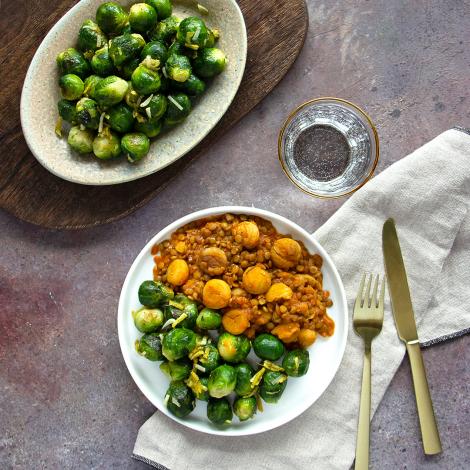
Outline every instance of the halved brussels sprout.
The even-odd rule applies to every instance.
[[[196,346],[196,336],[193,331],[185,328],[176,328],[169,331],[164,337],[162,343],[162,354],[170,361],[175,361],[188,355]]]
[[[136,328],[140,331],[144,333],[149,333],[157,331],[162,325],[164,320],[163,312],[159,309],[153,309],[142,307],[136,311],[132,311],[132,315]]]
[[[94,94],[96,87],[96,85],[103,79],[97,75],[89,75],[84,82],[84,90],[83,94],[87,97],[94,98]]]
[[[172,13],[172,5],[170,0],[145,0],[145,4],[146,3],[152,6],[156,11],[158,15],[158,18],[161,20],[168,18]]]
[[[156,40],[158,41],[153,41],[146,44],[146,45],[142,50],[141,54],[141,58],[144,59],[149,56],[153,59],[159,60],[161,64],[165,63],[168,57],[168,50],[166,46],[162,40]]]
[[[96,20],[101,30],[107,34],[111,34],[115,35],[120,33],[124,28],[128,21],[128,17],[126,13],[122,7],[118,4],[114,2],[107,2],[100,5],[97,10],[96,15]]]
[[[235,393],[240,396],[245,396],[250,394],[253,390],[251,380],[254,374],[254,370],[250,365],[246,363],[242,363],[235,366],[237,377],[236,385],[235,389]]]
[[[141,33],[145,33],[150,30],[156,25],[157,21],[157,13],[155,9],[150,5],[146,3],[137,3],[132,5],[129,12],[129,23],[133,31],[136,31]]]
[[[132,85],[135,91],[140,94],[144,95],[148,95],[156,92],[160,89],[161,85],[160,75],[157,70],[153,70],[142,64],[140,64],[134,71],[131,77]]]
[[[307,350],[301,349],[297,349],[288,352],[283,359],[282,366],[285,370],[288,375],[294,377],[298,377],[302,376],[306,374],[308,370],[310,362],[309,354]]]
[[[204,21],[197,17],[187,17],[180,23],[178,29],[177,34],[177,38],[178,42],[183,43],[187,47],[196,50],[205,46],[208,36],[208,31]]]
[[[205,82],[200,79],[195,75],[191,74],[187,81],[182,83],[174,81],[173,80],[172,85],[175,89],[184,91],[190,96],[195,97],[199,96],[203,94],[206,88]]]
[[[56,61],[61,75],[70,74],[74,74],[78,76],[83,79],[90,73],[90,67],[88,63],[84,57],[80,52],[73,48],[69,48],[64,51],[58,54]]]
[[[82,25],[79,31],[78,35],[77,48],[83,52],[95,51],[100,48],[107,43],[107,39],[105,35],[98,25],[92,20],[88,18]]]
[[[107,110],[106,120],[108,123],[111,129],[121,133],[125,133],[130,131],[133,128],[134,122],[133,110],[124,103],[120,103]]]
[[[216,48],[205,48],[198,52],[197,58],[193,61],[193,68],[196,74],[201,77],[206,78],[211,78],[221,73],[225,68],[228,61],[224,53],[220,49]]]
[[[104,45],[103,47],[97,50],[90,61],[92,70],[96,74],[100,76],[105,77],[112,74],[114,70],[114,65],[109,55],[108,45]]]
[[[283,343],[277,338],[271,334],[263,333],[256,337],[253,343],[253,348],[256,355],[261,358],[272,361],[276,361],[284,354],[285,350]]]
[[[98,129],[99,125],[100,115],[96,101],[89,98],[84,97],[79,100],[76,105],[76,112],[77,122],[83,125],[87,128],[92,129]]]
[[[217,398],[210,398],[208,402],[207,409],[207,416],[210,421],[217,425],[230,424],[232,420],[233,416],[232,410],[229,401],[225,398],[215,399]]]
[[[200,366],[204,369],[203,373],[209,373],[215,369],[220,365],[220,355],[217,348],[213,344],[209,344],[203,347],[204,354],[198,358],[198,362]]]
[[[135,341],[135,349],[138,354],[142,356],[151,361],[160,361],[164,359],[162,353],[161,334],[157,333],[145,333],[140,339]]]
[[[168,95],[168,106],[167,110],[165,114],[165,122],[164,120],[166,126],[172,126],[181,123],[189,114],[191,110],[191,102],[189,98],[186,94],[178,93],[179,94]]]
[[[175,38],[180,21],[180,19],[175,16],[170,16],[157,23],[156,27],[152,31],[148,33],[149,37],[152,41],[157,40],[163,41],[168,44]]]
[[[168,59],[165,66],[166,72],[169,78],[177,82],[184,82],[188,80],[191,74],[191,65],[189,60],[187,56],[172,54]]]
[[[143,133],[136,132],[123,135],[121,142],[121,147],[124,153],[126,154],[128,161],[132,163],[141,160],[148,153],[150,146],[149,138]]]
[[[236,336],[226,332],[219,337],[217,346],[220,354],[223,359],[229,362],[237,363],[245,360],[249,353],[251,349],[250,340],[244,335]]]
[[[171,319],[178,320],[184,314],[184,320],[180,321],[177,325],[177,327],[180,327],[193,329],[195,326],[198,313],[197,303],[189,298],[182,294],[178,294],[165,308],[164,312],[165,314],[165,321]]]
[[[210,374],[208,383],[208,387],[209,393],[211,397],[220,398],[228,395],[235,389],[237,376],[235,369],[229,365],[221,365],[214,369]]]
[[[259,390],[260,396],[268,403],[277,403],[283,392],[287,384],[287,375],[279,371],[275,371],[267,370],[264,374]]]
[[[245,421],[251,418],[253,418],[256,412],[257,406],[256,397],[241,397],[236,399],[233,405],[233,410],[235,414],[239,419],[241,421]]]
[[[61,118],[70,123],[75,123],[76,121],[76,103],[74,102],[69,101],[65,99],[61,99],[58,103],[58,111]]]
[[[190,388],[182,381],[176,381],[171,383],[165,395],[165,402],[168,409],[171,413],[180,418],[183,418],[192,412],[196,406],[194,394]]]
[[[67,74],[60,77],[59,84],[63,98],[67,100],[78,100],[81,96],[84,90],[84,84],[81,78],[74,74]]]
[[[200,311],[196,321],[198,328],[206,330],[214,330],[219,328],[221,324],[221,316],[219,312],[215,310],[206,307]]]
[[[119,68],[120,75],[126,80],[130,80],[135,69],[140,65],[141,59],[138,57],[131,59],[123,63]]]
[[[168,376],[171,381],[179,380],[183,380],[187,378],[190,374],[192,369],[192,362],[186,359],[181,359],[176,361],[165,361],[161,363],[159,367],[162,372]]]
[[[149,138],[154,138],[158,136],[161,131],[162,125],[161,121],[155,121],[157,122],[151,121],[146,120],[141,122],[137,121],[134,126],[134,131],[145,134]]]
[[[119,137],[108,129],[107,132],[99,133],[95,138],[93,142],[93,152],[96,157],[102,160],[106,160],[117,157],[119,156],[121,152],[120,141]]]
[[[115,37],[110,41],[109,54],[115,66],[118,67],[130,60],[139,57],[142,49],[145,45],[145,41],[140,34],[129,34],[128,33]]]
[[[70,129],[67,141],[71,148],[77,152],[83,154],[90,153],[93,151],[93,147],[94,133],[89,129],[80,130],[80,126],[75,126]]]
[[[98,83],[95,88],[94,97],[99,104],[104,107],[112,106],[118,103],[123,100],[127,92],[128,88],[128,83],[124,80],[119,77],[111,75],[105,78]]]
[[[207,390],[202,390],[198,393],[195,393],[195,395],[198,400],[205,401],[207,402],[209,399],[209,393],[207,389],[208,385],[208,377],[200,377],[199,380],[202,386],[203,385],[206,389]]]
[[[143,282],[142,282],[139,288],[138,293],[139,302],[147,307],[152,308],[156,308],[162,306],[174,297],[174,291],[162,283],[158,281],[148,280]]]

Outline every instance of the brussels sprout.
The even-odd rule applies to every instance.
[[[76,103],[63,99],[61,99],[58,103],[58,111],[61,118],[70,123],[75,123],[76,121]]]
[[[152,31],[148,33],[149,37],[152,41],[159,40],[163,41],[167,43],[171,42],[176,35],[177,31],[180,21],[180,19],[175,16],[171,16],[166,18],[159,22],[156,26]]]
[[[283,359],[282,366],[285,370],[288,375],[294,377],[298,377],[302,376],[306,374],[308,370],[310,362],[309,354],[307,350],[300,349],[296,349],[288,352]]]
[[[127,156],[128,161],[132,163],[141,160],[148,153],[150,146],[149,138],[143,133],[135,132],[137,133],[130,133],[123,136],[121,140],[121,146],[122,150]]]
[[[209,420],[215,424],[219,425],[226,424],[230,424],[232,420],[233,416],[232,410],[229,401],[225,398],[215,399],[217,398],[210,398],[208,402],[207,409],[207,416]]]
[[[145,134],[148,138],[152,138],[156,137],[160,134],[162,126],[161,121],[147,121],[139,122],[137,121],[134,126],[134,131]]]
[[[145,333],[140,339],[135,341],[135,348],[137,353],[142,356],[151,361],[159,361],[164,359],[162,353],[161,334],[157,333]]]
[[[157,13],[155,9],[150,5],[146,3],[138,3],[131,6],[129,13],[129,23],[132,29],[133,30],[142,33],[144,33],[152,29],[156,25],[157,21]]]
[[[217,368],[220,364],[220,356],[217,348],[213,344],[209,344],[204,347],[203,352],[204,350],[204,354],[198,358],[199,365],[205,369],[203,373],[208,373],[212,371]]]
[[[219,337],[217,346],[220,354],[223,359],[229,362],[237,363],[244,361],[251,349],[250,342],[247,337],[243,335],[237,336],[233,335],[229,333],[225,332]]]
[[[237,375],[237,379],[236,384],[235,391],[237,395],[242,396],[249,395],[253,390],[251,380],[254,374],[254,370],[250,365],[246,363],[241,363],[243,364],[239,364],[235,367]]]
[[[168,106],[167,110],[165,114],[165,125],[170,126],[180,123],[188,116],[191,110],[191,102],[188,96],[182,93],[170,95],[168,97]],[[178,106],[174,103],[176,102]]]
[[[158,94],[154,94],[144,109],[150,108],[150,111],[146,111],[149,120],[154,121],[158,121],[165,113],[167,109],[168,105],[168,101],[165,95],[160,93]]]
[[[114,133],[108,130],[107,132],[99,133],[95,138],[93,142],[93,152],[96,157],[102,160],[110,159],[119,156],[121,152],[120,141],[119,137]]]
[[[68,100],[76,100],[80,98],[84,90],[84,84],[81,78],[74,74],[67,74],[60,77],[59,81],[59,85],[61,89],[61,93],[63,97]]]
[[[259,390],[259,395],[268,403],[277,403],[283,392],[287,384],[287,376],[281,372],[277,371],[273,371],[267,370],[264,374]]]
[[[177,326],[180,327],[192,329],[195,327],[198,313],[197,303],[189,298],[182,294],[178,294],[165,308],[164,312],[165,314],[165,321],[172,319],[178,320],[184,313],[185,319],[179,322]]]
[[[163,75],[159,78],[161,78],[161,86],[159,92],[161,93],[165,93],[169,92],[170,88],[170,79],[169,79]]]
[[[107,39],[105,35],[98,25],[92,20],[88,18],[82,25],[79,31],[78,35],[77,48],[83,52],[91,51],[93,52],[100,48],[107,43]]]
[[[209,393],[207,389],[208,385],[208,378],[206,377],[200,377],[199,382],[200,380],[201,385],[203,385],[206,389],[207,390],[202,390],[198,393],[195,393],[195,395],[198,400],[205,401],[207,402],[209,399]]]
[[[100,117],[97,104],[94,100],[84,97],[79,100],[76,105],[76,111],[77,121],[81,124],[88,128],[93,129],[98,129]]]
[[[228,395],[235,389],[237,376],[236,371],[233,366],[227,365],[221,365],[214,369],[210,374],[208,383],[208,387],[209,393],[211,397],[220,398]]]
[[[157,331],[162,325],[164,320],[163,313],[160,309],[153,309],[142,307],[136,311],[132,311],[132,315],[136,328],[140,331],[144,333],[149,333]]]
[[[122,30],[120,34],[122,35],[127,34],[132,34],[132,29],[130,25],[131,24],[126,24],[126,25]]]
[[[57,59],[56,59],[59,69],[61,75],[70,74],[74,74],[78,76],[83,79],[89,74],[90,70],[90,66],[86,60],[80,52],[73,48],[69,48],[64,51],[58,54]]]
[[[120,74],[124,79],[129,80],[130,80],[134,71],[139,65],[141,61],[140,58],[134,58],[127,61],[120,66],[118,70],[119,70]]]
[[[140,57],[141,51],[145,45],[145,41],[140,34],[130,34],[126,33],[111,40],[109,48],[109,54],[115,66],[118,67],[132,59]]]
[[[155,308],[161,306],[166,303],[174,297],[174,293],[172,289],[166,286],[162,283],[158,281],[147,280],[147,281],[142,282],[139,288],[138,293],[139,302],[144,305],[150,308]]]
[[[192,412],[196,406],[194,394],[188,386],[181,381],[176,381],[171,383],[165,395],[165,402],[168,409],[172,414],[180,418],[183,418]]]
[[[133,72],[131,77],[132,85],[135,91],[140,94],[145,95],[151,94],[157,92],[161,86],[161,82],[159,73],[155,70],[153,70],[142,64],[141,64]]]
[[[94,97],[100,105],[105,107],[112,106],[118,103],[123,100],[127,92],[128,88],[128,83],[124,80],[116,76],[111,75],[103,79],[97,84],[95,88]]]
[[[219,37],[219,33],[218,30],[214,30],[208,29],[208,36],[204,47],[209,48],[215,47],[214,46]]]
[[[67,141],[71,148],[77,152],[82,154],[91,153],[93,149],[94,134],[90,129],[81,130],[79,126],[75,126],[70,129]]]
[[[255,353],[258,357],[272,361],[276,361],[284,354],[285,350],[283,343],[277,338],[271,334],[263,333],[255,338],[253,342],[253,348]]]
[[[228,61],[224,53],[220,49],[216,48],[206,48],[201,50],[196,58],[193,63],[193,68],[196,74],[201,77],[206,78],[211,78],[221,73],[224,69]]]
[[[192,73],[188,79],[182,83],[174,81],[172,85],[175,89],[184,91],[190,96],[194,97],[202,95],[206,89],[206,85],[204,81],[203,81],[193,74]]]
[[[114,69],[114,65],[109,55],[108,45],[106,45],[96,51],[91,60],[91,67],[94,73],[100,76],[105,77],[113,73]]]
[[[188,355],[196,346],[196,336],[193,331],[185,328],[175,328],[168,332],[164,337],[162,343],[162,351],[164,356],[170,361],[174,361],[182,358]]]
[[[142,50],[141,54],[141,58],[144,59],[149,56],[153,59],[159,60],[161,64],[165,63],[168,57],[168,50],[163,41],[153,41],[146,44],[146,45]]]
[[[141,98],[139,94],[133,89],[132,84],[129,80],[128,85],[128,90],[125,97],[125,101],[128,106],[134,109],[138,108],[139,104],[140,104]]]
[[[187,50],[183,44],[176,41],[174,41],[170,46],[168,49],[168,57],[173,56],[171,55],[187,56],[189,53],[188,48]]]
[[[84,82],[84,90],[83,94],[87,97],[94,98],[94,94],[96,87],[96,86],[102,79],[102,78],[96,75],[89,75]]]
[[[145,4],[146,3],[152,6],[156,11],[158,15],[158,18],[161,20],[168,18],[172,13],[172,5],[170,0],[145,0]]]
[[[165,66],[166,72],[169,78],[175,81],[180,82],[184,82],[188,80],[191,74],[191,65],[189,60],[187,56],[172,54],[168,59]]]
[[[189,377],[190,373],[192,369],[192,362],[186,359],[182,359],[177,361],[165,361],[160,364],[160,370],[169,377],[171,381],[179,380],[183,380]]]
[[[221,316],[219,312],[215,310],[208,308],[203,308],[199,314],[196,321],[198,328],[206,330],[211,330],[218,329],[221,324]]]
[[[134,123],[134,118],[132,109],[123,103],[119,103],[108,110],[107,113],[106,119],[110,127],[114,130],[118,132],[123,133],[129,132],[132,128]]]
[[[241,397],[236,399],[233,405],[233,410],[235,414],[239,419],[241,421],[245,421],[253,417],[256,412],[257,406],[256,397]]]
[[[180,23],[178,28],[177,35],[177,40],[182,43],[187,47],[196,50],[205,46],[208,36],[208,31],[204,21],[197,17],[187,17]]]
[[[100,5],[97,10],[96,15],[96,20],[101,30],[108,34],[119,34],[123,30],[126,25],[128,21],[128,17],[126,13],[122,7],[118,4],[114,2],[107,2]]]

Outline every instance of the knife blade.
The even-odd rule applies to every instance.
[[[426,376],[423,359],[422,358],[406,272],[394,220],[390,218],[384,223],[382,235],[383,251],[393,315],[399,337],[405,342],[410,362],[416,401],[424,450],[425,454],[432,455],[442,452],[440,439]]]

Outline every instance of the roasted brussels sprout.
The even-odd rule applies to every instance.
[[[128,89],[128,83],[124,80],[116,76],[111,75],[103,79],[97,84],[95,88],[94,97],[100,106],[107,107],[115,105],[124,99]]]
[[[175,328],[168,332],[164,337],[162,343],[162,351],[164,356],[170,361],[175,361],[188,355],[193,350],[196,345],[196,336],[193,331],[185,328]]]
[[[171,55],[187,56],[190,52],[189,50],[185,48],[184,44],[181,43],[177,41],[174,41],[170,46],[168,49],[168,57],[173,56]]]
[[[173,81],[172,85],[175,89],[185,91],[189,96],[196,97],[202,95],[206,89],[206,85],[204,81],[203,81],[193,74],[192,73],[184,83]]]
[[[214,330],[219,328],[221,324],[221,316],[219,312],[215,310],[206,307],[200,311],[196,321],[197,327],[201,329],[208,330]]]
[[[217,309],[225,308],[230,301],[231,295],[231,290],[229,285],[224,281],[220,279],[211,279],[204,285],[203,292],[203,302],[206,307]],[[184,101],[177,99],[181,96],[186,97],[188,96],[180,94],[173,97],[169,97],[169,101],[170,101],[166,116],[167,120],[172,117],[173,112],[173,108],[177,108],[172,101],[176,101],[181,104]]]
[[[143,307],[131,313],[136,327],[138,330],[144,333],[149,333],[157,331],[162,325],[164,320],[163,312],[159,309],[155,308],[151,309],[149,308]]]
[[[170,300],[174,298],[174,294],[173,290],[166,286],[162,283],[158,281],[148,280],[143,282],[142,282],[139,288],[138,293],[139,302],[147,307],[152,308],[156,308],[161,306],[166,303]]]
[[[136,132],[132,133],[126,134],[121,138],[121,147],[124,153],[126,154],[128,161],[132,163],[141,160],[148,153],[150,146],[150,142],[148,137],[143,133]]]
[[[173,40],[176,35],[177,31],[180,21],[180,19],[175,16],[170,16],[157,23],[156,27],[152,31],[148,33],[149,37],[152,41],[159,40],[163,41],[167,44]]]
[[[199,365],[205,370],[203,371],[200,372],[209,373],[220,365],[220,355],[217,348],[213,344],[209,344],[204,347],[204,354],[198,358]]]
[[[134,70],[131,77],[132,85],[135,91],[140,94],[144,95],[148,95],[156,92],[160,89],[161,85],[160,75],[159,75],[158,71],[151,69],[145,65],[141,64]]]
[[[140,56],[141,51],[145,45],[145,41],[140,34],[129,34],[127,33],[114,38],[110,41],[109,54],[115,66],[118,67],[124,63]]]
[[[140,339],[135,341],[135,349],[138,354],[142,356],[151,361],[160,361],[164,359],[162,352],[161,334],[157,333],[145,333]]]
[[[235,414],[239,419],[241,421],[245,421],[253,417],[256,412],[257,406],[256,397],[240,397],[235,400],[233,406],[233,410]]]
[[[145,134],[148,138],[152,138],[156,137],[160,134],[162,126],[161,121],[145,121],[139,122],[137,121],[134,126],[134,131]]]
[[[92,69],[94,73],[100,76],[105,77],[112,74],[114,71],[114,65],[109,55],[108,45],[104,45],[104,46],[96,51],[92,58],[90,63]]]
[[[146,3],[152,6],[156,11],[158,15],[158,18],[161,20],[168,18],[172,13],[172,5],[170,0],[145,0],[145,4]]]
[[[161,64],[165,63],[168,57],[168,50],[166,46],[162,40],[156,40],[158,41],[153,41],[146,44],[146,45],[142,50],[141,54],[141,58],[144,59],[149,56],[153,59],[159,60]]]
[[[87,128],[92,129],[98,129],[100,117],[97,102],[89,98],[84,97],[79,100],[76,105],[76,110],[77,122],[83,125]]]
[[[67,74],[60,77],[59,81],[59,85],[61,89],[61,93],[64,99],[69,100],[78,100],[83,93],[84,89],[84,84],[81,78],[74,74]]]
[[[236,336],[226,332],[219,336],[217,347],[222,358],[228,362],[237,363],[242,362],[246,358],[250,351],[251,347],[249,339],[245,335]]]
[[[284,353],[285,349],[283,343],[277,338],[271,334],[263,333],[256,337],[253,342],[253,348],[255,353],[258,357],[272,361],[278,360]]]
[[[179,25],[177,33],[177,38],[178,42],[182,43],[188,48],[194,49],[196,50],[205,46],[208,36],[208,31],[204,21],[197,17],[188,17],[181,21]]]
[[[97,50],[107,43],[107,39],[105,35],[98,25],[92,20],[88,18],[82,25],[79,31],[78,35],[77,48],[83,52],[93,52]]]
[[[193,63],[193,68],[196,74],[201,77],[206,78],[211,78],[221,73],[225,68],[228,61],[224,53],[220,49],[216,48],[205,48],[198,52],[198,56],[196,58]]]
[[[108,129],[107,132],[99,133],[95,138],[93,142],[93,152],[96,157],[102,160],[106,160],[117,157],[119,156],[121,152],[120,141],[119,137]]]
[[[73,48],[69,48],[64,51],[58,54],[56,61],[61,75],[69,74],[73,74],[77,75],[83,79],[90,73],[90,67],[88,63],[84,57],[80,52]]]
[[[302,376],[306,374],[309,368],[310,360],[308,351],[301,349],[297,349],[288,352],[283,359],[282,366],[285,370],[288,375],[294,377],[298,377]]]
[[[167,109],[168,105],[168,101],[165,95],[160,93],[153,95],[145,106],[147,116],[150,121],[158,121],[165,113]],[[149,111],[146,110],[149,109]]]
[[[253,390],[251,380],[254,374],[254,370],[250,365],[246,363],[242,363],[235,366],[237,377],[236,385],[235,389],[235,393],[240,396],[245,396],[250,394]]]
[[[187,56],[181,55],[171,54],[166,62],[165,69],[168,77],[175,81],[180,82],[184,82],[188,80],[190,76],[192,71],[190,62]]]
[[[225,398],[210,398],[208,402],[207,409],[207,416],[209,420],[215,424],[219,425],[226,424],[230,424],[232,420],[233,416],[232,410],[229,401]]]
[[[171,381],[182,380],[186,379],[189,376],[192,369],[192,363],[187,359],[182,359],[175,361],[165,361],[160,364],[160,370],[169,377]]]
[[[96,75],[89,75],[84,82],[84,90],[83,94],[87,97],[94,98],[94,94],[96,87],[96,86],[102,79],[102,78]]]
[[[279,371],[273,371],[267,370],[264,374],[259,390],[260,396],[268,403],[277,403],[283,392],[287,384],[287,375]]]
[[[61,99],[58,103],[58,111],[61,118],[70,123],[75,123],[76,121],[76,104],[75,102],[71,102],[65,99]]]
[[[132,29],[133,30],[142,33],[144,33],[152,29],[156,25],[157,21],[157,13],[155,9],[150,5],[146,3],[137,3],[132,5],[129,12],[129,23]]]
[[[138,57],[131,59],[123,63],[119,68],[120,75],[126,80],[130,80],[135,69],[140,65],[141,59]]]
[[[133,110],[124,103],[120,103],[115,106],[111,107],[107,112],[106,119],[111,129],[121,133],[125,133],[130,131],[133,128],[134,122]]]
[[[171,413],[180,418],[183,418],[192,412],[196,406],[194,394],[190,388],[182,381],[175,381],[170,384],[165,396],[165,402],[168,409]]]
[[[90,153],[93,151],[93,147],[94,133],[89,129],[81,130],[79,126],[75,126],[70,129],[67,141],[71,148],[77,152],[83,154]]]
[[[96,13],[96,20],[103,33],[115,35],[121,33],[128,21],[128,16],[122,7],[118,4],[114,2],[106,2],[99,6]]]
[[[184,320],[180,320],[177,325],[177,327],[188,328],[192,329],[195,327],[198,314],[197,303],[182,294],[178,294],[165,308],[165,321],[171,319],[178,320],[184,314]]]
[[[195,395],[198,400],[205,401],[207,402],[209,399],[209,393],[207,388],[208,386],[208,377],[200,377],[199,380],[201,384],[206,390],[202,390],[198,393],[195,393]]]
[[[219,37],[219,31],[217,30],[212,30],[208,28],[208,36],[204,47],[206,48],[210,48],[214,47],[215,44]]]
[[[233,366],[227,365],[221,365],[214,369],[210,374],[208,382],[208,386],[209,396],[217,398],[221,398],[230,394],[235,388],[237,375],[235,370]]]

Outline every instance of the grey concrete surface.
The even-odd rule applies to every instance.
[[[290,185],[277,162],[277,133],[289,110],[308,99],[321,96],[339,96],[361,105],[376,122],[381,142],[379,172],[443,131],[457,124],[470,127],[470,54],[469,1],[460,0],[377,0],[309,1],[310,27],[304,50],[288,76],[255,110],[181,174],[156,199],[131,216],[114,224],[80,232],[54,232],[27,225],[2,212],[0,219],[0,469],[146,468],[130,458],[137,430],[154,409],[136,388],[121,358],[117,337],[116,312],[119,292],[130,263],[148,239],[168,223],[190,211],[222,204],[245,204],[270,209],[292,219],[313,232],[345,201],[313,200]],[[371,469],[465,469],[470,464],[469,405],[469,336],[427,349],[424,355],[445,451],[438,458],[423,457],[408,364],[406,359],[392,383],[372,423]]]

